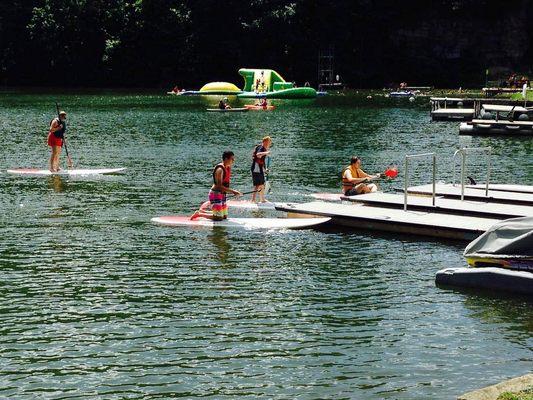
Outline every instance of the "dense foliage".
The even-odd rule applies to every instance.
[[[533,0],[512,0],[505,2],[482,0],[415,0],[401,1],[379,0],[225,0],[14,0],[0,2],[0,83],[8,85],[95,86],[163,86],[196,87],[208,81],[225,80],[241,84],[236,70],[241,67],[274,68],[288,79],[316,84],[318,51],[333,45],[335,49],[335,71],[351,87],[380,87],[393,82],[406,81],[412,84],[430,84],[440,86],[478,86],[484,83],[486,67],[496,71],[528,71],[533,63]]]

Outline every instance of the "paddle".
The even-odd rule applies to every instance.
[[[265,195],[269,194],[271,188],[271,184],[269,178],[270,168],[271,162],[271,158],[270,156],[266,156],[265,159],[265,166],[266,170],[265,177],[265,183],[264,187]]]
[[[71,158],[69,155],[66,138],[64,134],[63,137],[63,141],[67,158],[67,168],[71,168],[73,167],[73,163]],[[58,116],[58,123],[61,124],[60,113],[60,111],[58,103],[56,101],[56,108]]]
[[[254,191],[243,192],[239,195],[243,195],[250,194],[259,192],[262,190],[252,190]],[[226,196],[232,196],[236,197],[236,195],[232,193],[231,193]]]

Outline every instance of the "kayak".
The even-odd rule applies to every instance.
[[[126,168],[100,169],[71,169],[61,170],[57,172],[52,172],[46,169],[28,168],[18,168],[14,169],[8,169],[6,172],[10,174],[13,174],[29,176],[50,176],[54,175],[65,176],[77,176],[98,175],[115,174],[120,173],[126,170]]]
[[[273,105],[269,105],[265,107],[264,106],[256,105],[245,105],[245,109],[246,108],[250,110],[267,111],[267,110],[270,111],[275,109],[275,106]]]
[[[214,221],[209,219],[201,218],[191,220],[189,216],[163,216],[150,219],[153,223],[169,226],[192,226],[207,227],[211,228],[216,227],[241,228],[248,229],[291,229],[306,228],[322,224],[330,220],[330,218],[231,218],[221,221]]]
[[[244,112],[248,111],[248,108],[232,108],[228,109],[212,108],[207,108],[206,111],[211,112]]]
[[[259,210],[274,210],[277,203],[272,202],[268,202],[262,203],[254,202],[247,200],[228,200],[227,203],[228,207],[239,208]]]

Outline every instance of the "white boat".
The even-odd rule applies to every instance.
[[[485,233],[476,239],[467,246],[464,252],[464,256],[469,264],[474,267],[482,267],[493,266],[518,270],[533,272],[533,216],[527,216],[505,220],[494,225]]]

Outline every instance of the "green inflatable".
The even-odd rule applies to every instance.
[[[293,83],[285,81],[276,71],[269,69],[249,69],[241,68],[238,73],[245,79],[244,91],[236,96],[246,98],[259,98],[264,97],[274,99],[286,99],[313,98],[317,96],[316,90],[309,87],[295,88]]]
[[[276,71],[269,69],[246,69],[242,68],[239,72],[246,82],[242,91],[238,87],[231,83],[225,82],[212,82],[205,85],[198,91],[185,91],[178,94],[183,95],[235,95],[240,98],[256,98],[279,99],[301,99],[314,98],[318,95],[315,89],[308,87],[295,88],[293,83],[285,81]]]

